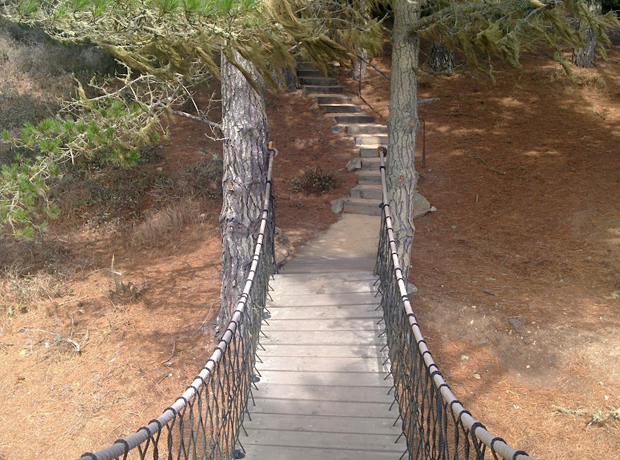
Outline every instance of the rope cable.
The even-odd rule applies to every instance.
[[[381,164],[380,168],[382,189],[382,219],[375,274],[379,275],[384,315],[388,340],[389,360],[396,390],[395,397],[399,403],[403,428],[407,441],[410,459],[418,458],[423,450],[438,451],[427,458],[454,459],[468,459],[473,447],[477,459],[484,459],[487,448],[496,459],[498,454],[504,460],[534,460],[526,452],[512,448],[503,439],[493,435],[467,411],[461,402],[457,400],[438,369],[419,327],[408,296],[406,282],[402,275],[388,197],[385,158],[388,150],[380,146],[377,151]],[[430,403],[438,397],[443,403]]]
[[[139,446],[139,459],[159,458],[159,452],[168,450],[166,458],[177,458],[187,460],[195,458],[232,458],[243,419],[243,411],[249,392],[250,369],[254,367],[255,354],[263,311],[267,298],[267,284],[275,266],[273,247],[272,181],[273,161],[277,152],[271,145],[268,151],[268,167],[265,191],[260,219],[260,225],[254,252],[242,293],[223,336],[204,366],[182,394],[158,417],[129,437],[119,440],[97,452],[83,454],[79,460],[111,460],[124,457]],[[160,434],[164,427],[168,428],[167,445],[159,445]],[[254,299],[259,308],[248,307],[248,299]],[[201,410],[194,409],[195,401],[199,397]]]

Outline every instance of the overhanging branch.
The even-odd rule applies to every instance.
[[[217,129],[221,131],[221,125],[218,123],[213,122],[205,118],[197,116],[181,111],[176,110],[172,110],[172,113],[176,115],[180,116],[206,124],[211,127],[215,129]]]

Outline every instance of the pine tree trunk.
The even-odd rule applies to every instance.
[[[388,122],[389,143],[388,148],[389,164],[387,178],[387,182],[394,227],[403,274],[406,280],[410,262],[410,250],[414,235],[414,227],[412,223],[412,198],[416,188],[418,175],[414,168],[414,151],[418,124],[417,107],[417,83],[419,36],[409,33],[409,25],[420,19],[420,0],[394,0],[392,4],[394,13],[394,24],[392,34],[392,56],[390,112]]]
[[[222,236],[221,277],[221,308],[217,323],[218,330],[222,330],[227,326],[243,288],[250,264],[254,247],[255,237],[259,228],[262,203],[266,182],[268,153],[267,149],[268,131],[262,82],[258,77],[254,78],[261,90],[258,94],[250,85],[241,72],[222,55],[221,71],[222,87],[222,130],[224,139],[223,152],[223,204],[220,216],[220,227]],[[253,65],[235,53],[235,60],[252,75],[256,75]]]
[[[572,61],[574,65],[584,68],[590,68],[595,66],[596,58],[595,54],[596,48],[596,42],[597,36],[583,21],[580,25],[580,31],[583,35],[584,41],[584,48],[576,48],[573,50]],[[601,0],[586,0],[587,8],[594,14],[601,14],[602,8]]]
[[[454,72],[454,53],[442,43],[433,43],[431,49],[428,64],[433,73],[450,75]]]

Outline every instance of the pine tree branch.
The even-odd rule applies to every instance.
[[[211,127],[215,129],[221,130],[222,129],[220,124],[218,123],[213,122],[205,118],[197,116],[181,111],[176,110],[172,110],[172,113],[176,115],[180,116],[206,124]]]

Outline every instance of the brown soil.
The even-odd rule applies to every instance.
[[[205,327],[215,318],[219,294],[219,272],[220,248],[218,219],[221,202],[213,199],[190,206],[182,203],[171,205],[181,213],[196,213],[185,220],[197,223],[184,228],[181,234],[156,233],[146,239],[161,244],[142,244],[144,237],[136,238],[139,225],[120,225],[116,222],[83,221],[67,215],[56,225],[39,257],[45,258],[52,248],[63,255],[54,261],[56,271],[72,273],[56,282],[46,275],[32,274],[30,284],[8,276],[15,267],[7,269],[6,296],[0,303],[0,407],[0,460],[77,458],[81,453],[100,449],[120,437],[125,437],[156,416],[179,396],[209,357],[215,344],[211,327]],[[330,209],[329,201],[347,195],[357,178],[343,167],[354,154],[353,144],[331,132],[331,122],[312,107],[312,101],[299,94],[268,94],[269,133],[279,151],[274,173],[277,224],[298,247],[339,219]],[[162,162],[145,166],[151,175],[170,174],[202,158],[201,149],[213,152],[222,151],[218,143],[204,137],[212,134],[203,124],[178,118],[163,145]],[[306,166],[329,172],[337,171],[341,186],[320,196],[291,192],[290,179],[304,172]],[[157,216],[158,209],[145,209],[146,216]],[[153,198],[146,193],[142,205],[149,206]],[[123,274],[112,276],[112,256],[115,272]],[[43,297],[33,302],[38,290]]]
[[[577,71],[577,83],[570,83],[553,62],[541,57],[526,57],[522,73],[497,65],[497,84],[463,70],[450,77],[420,75],[421,97],[441,99],[419,107],[426,124],[427,167],[420,169],[420,190],[438,210],[417,221],[411,281],[420,289],[412,298],[430,347],[456,395],[493,432],[540,459],[620,459],[620,421],[611,418],[591,423],[599,410],[603,416],[620,405],[620,172],[617,148],[620,131],[620,47],[611,50],[610,60],[589,71]],[[70,275],[43,287],[44,296],[36,302],[5,305],[0,321],[0,460],[74,457],[132,433],[173,401],[211,353],[213,338],[203,327],[213,319],[217,303],[219,270],[218,201],[205,201],[180,235],[163,234],[155,247],[131,243],[134,229],[117,225],[75,227],[75,218],[55,227],[50,238],[63,249],[55,264]],[[280,153],[275,171],[276,218],[297,247],[336,220],[328,201],[346,195],[356,178],[342,169],[354,152],[348,140],[331,133],[330,123],[300,94],[269,94],[270,133]],[[163,161],[150,169],[169,174],[200,157],[198,147],[217,152],[218,144],[205,140],[206,126],[184,119],[177,121],[164,145]],[[342,187],[322,196],[310,196],[290,192],[289,179],[308,165],[320,165],[324,172],[341,169]],[[371,70],[362,95],[387,118],[388,82]],[[123,272],[123,284],[136,286],[123,294],[110,274],[113,254],[115,272]],[[569,415],[557,409],[584,409],[587,415]],[[376,61],[387,71],[389,59]],[[348,90],[354,95],[357,86],[349,82]]]
[[[557,64],[541,56],[526,56],[522,73],[496,63],[496,86],[486,78],[463,70],[450,77],[421,74],[419,98],[440,98],[419,108],[420,117],[426,121],[426,168],[422,168],[422,137],[418,139],[416,155],[420,191],[438,210],[417,221],[410,280],[420,291],[411,297],[427,340],[454,393],[492,432],[539,459],[620,459],[620,161],[620,46],[610,52],[610,59],[591,70],[575,69],[575,83],[569,82]],[[364,84],[362,96],[386,120],[389,82],[370,69],[369,84]],[[387,58],[379,62],[384,71],[390,67]],[[349,83],[349,92],[357,94],[358,86]],[[583,410],[583,415],[570,415],[567,411]]]

